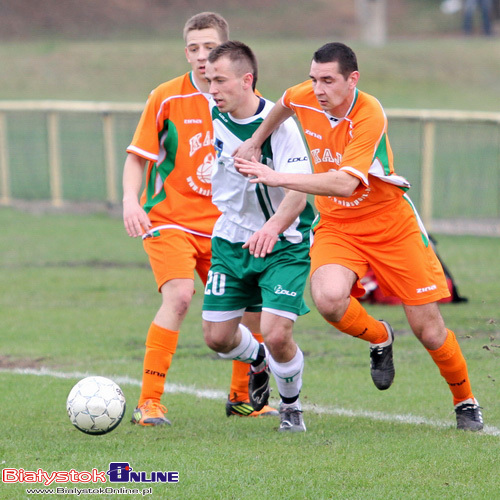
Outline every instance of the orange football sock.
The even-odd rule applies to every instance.
[[[334,327],[342,332],[369,342],[375,344],[383,343],[388,340],[388,333],[384,325],[379,321],[370,316],[357,299],[351,296],[349,305],[344,315],[339,322],[330,322]]]
[[[427,350],[438,367],[441,374],[448,384],[453,396],[453,404],[455,405],[470,398],[474,398],[471,390],[470,381],[468,375],[467,365],[453,331],[447,329],[448,335],[443,345],[439,348],[435,350]]]
[[[239,401],[249,401],[248,389],[249,373],[250,368],[249,364],[239,361],[233,360],[232,365],[232,375],[230,387],[229,399],[234,402]],[[264,341],[261,333],[251,333],[257,341],[261,343]]]
[[[164,386],[167,373],[177,346],[179,332],[166,329],[159,326],[151,322],[146,341],[146,351],[144,359],[143,369],[142,387],[139,402],[140,406],[147,398],[159,402],[164,390]]]

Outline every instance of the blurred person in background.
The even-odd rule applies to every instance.
[[[464,8],[463,17],[463,30],[466,35],[471,35],[473,32],[474,17],[477,9],[479,8],[481,16],[482,26],[483,32],[485,36],[493,36],[493,31],[492,27],[493,7],[492,0],[464,0],[463,10]]]

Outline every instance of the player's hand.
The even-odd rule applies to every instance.
[[[255,145],[251,138],[245,141],[233,152],[232,156],[241,158],[249,160],[253,157],[260,158],[261,154],[261,148]]]
[[[123,215],[124,225],[128,235],[135,238],[141,236],[149,230],[153,226],[146,212],[142,208],[137,201],[133,200],[125,201],[124,199],[123,206]]]
[[[235,168],[242,174],[247,176],[254,177],[249,181],[252,183],[262,183],[272,187],[276,187],[279,186],[279,173],[278,173],[264,164],[257,162],[256,158],[252,157],[250,161],[244,159],[237,156],[234,161]]]
[[[241,248],[248,248],[251,255],[257,258],[263,258],[272,252],[274,246],[279,239],[279,237],[275,230],[264,225],[261,229],[252,235],[246,243]]]

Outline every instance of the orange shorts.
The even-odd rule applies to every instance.
[[[365,292],[360,280],[370,267],[375,274],[384,295],[398,296],[406,305],[420,305],[437,301],[450,295],[443,269],[431,246],[426,233],[410,200],[405,196],[402,200],[389,208],[370,217],[346,220],[329,218],[322,215],[314,231],[314,241],[311,251],[311,275],[321,266],[329,264],[339,264],[351,270],[357,275],[358,279],[351,292],[355,297],[361,297]]]
[[[172,279],[194,279],[194,271],[196,270],[203,283],[206,284],[207,276],[211,262],[211,238],[196,235],[177,229],[161,229],[157,235],[143,239],[144,248],[149,257],[151,267],[159,290],[163,284]]]

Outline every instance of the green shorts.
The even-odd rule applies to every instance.
[[[205,290],[203,311],[234,311],[252,306],[285,311],[298,315],[306,314],[309,310],[303,299],[307,278],[310,270],[309,243],[308,239],[297,245],[283,241],[278,242],[272,253],[262,259],[251,256],[248,250],[242,248],[242,243],[231,243],[224,239],[216,237],[212,239],[212,262]]]

